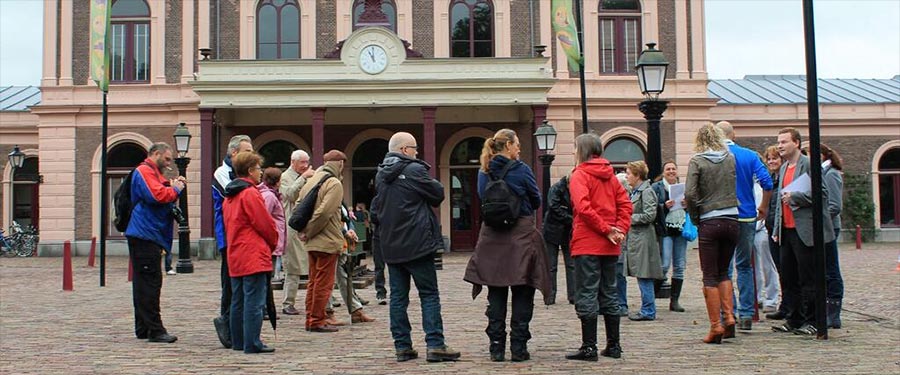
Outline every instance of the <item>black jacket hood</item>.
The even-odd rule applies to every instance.
[[[394,152],[389,152],[379,166],[378,169],[384,173],[384,182],[389,184],[394,182],[402,173],[403,171],[409,164],[416,163],[423,165],[427,171],[432,167],[422,160],[411,158],[402,154]]]
[[[255,186],[243,178],[238,178],[230,182],[225,188],[224,193],[225,197],[232,197],[238,195],[242,191],[250,187]]]

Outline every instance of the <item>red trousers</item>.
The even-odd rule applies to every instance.
[[[325,325],[326,314],[325,310],[334,286],[336,269],[336,265],[339,258],[339,254],[331,254],[312,250],[308,250],[309,268],[309,279],[308,283],[305,303],[306,309],[306,328],[317,328]]]

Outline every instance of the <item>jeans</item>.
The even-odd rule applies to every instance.
[[[266,298],[268,276],[266,272],[246,276],[231,278],[231,283],[233,292],[231,308],[230,327],[233,350],[242,350],[246,353],[257,353],[265,346],[260,339],[260,335]]]
[[[227,248],[220,249],[221,262],[220,273],[220,281],[222,290],[220,300],[220,315],[223,319],[226,327],[230,327],[229,323],[230,319],[230,310],[232,295],[232,287],[227,260]]]
[[[628,310],[627,297],[627,281],[625,273],[624,254],[623,250],[623,256],[620,257],[616,264],[616,273],[615,282],[617,293],[617,299],[618,305],[620,309],[626,311]]]
[[[282,270],[282,256],[273,256],[273,275],[275,279],[279,279],[283,277]]]
[[[762,302],[764,307],[776,307],[779,300],[780,289],[777,271],[770,252],[768,248],[769,242],[769,235],[765,228],[763,228],[755,233],[754,242],[754,257],[756,276],[755,280],[756,286],[757,300]]]
[[[411,328],[407,311],[409,303],[410,279],[414,281],[417,289],[421,305],[422,315],[422,322],[427,348],[439,348],[444,346],[443,327],[437,277],[433,254],[428,255],[405,263],[393,264],[388,264],[390,288],[390,327],[396,350],[412,349]]]
[[[755,222],[738,222],[739,232],[734,253],[734,261],[737,272],[736,284],[739,294],[736,306],[737,315],[741,318],[752,318],[756,301],[753,275],[754,271],[752,262],[754,237],[756,232],[756,223]],[[729,264],[729,279],[732,274]]]
[[[550,300],[555,301],[557,289],[557,276],[559,252],[563,253],[565,269],[567,300],[574,301],[575,288],[574,271],[574,263],[570,254],[570,247],[568,243],[560,245],[550,243],[545,241],[545,248],[547,252],[551,276],[552,286],[552,292]]]
[[[575,308],[577,316],[581,319],[594,318],[600,315],[616,315],[618,311],[617,302],[617,291],[616,270],[618,265],[616,256],[582,255],[574,258],[575,268],[575,279],[577,283],[575,301]]]
[[[490,341],[505,344],[506,340],[506,325],[507,305],[509,298],[509,291],[512,290],[512,312],[510,320],[510,340],[512,352],[520,352],[525,350],[526,344],[531,337],[529,325],[533,316],[535,288],[525,285],[508,287],[488,287],[488,306],[485,313],[488,319],[488,325],[485,331]]]
[[[840,301],[843,297],[844,291],[844,287],[840,269],[839,258],[838,243],[837,243],[840,232],[840,228],[835,228],[835,240],[825,245],[826,253],[826,293],[827,299]]]
[[[641,294],[641,304],[640,315],[655,319],[656,310],[655,301],[655,294],[654,287],[655,279],[638,278],[638,283]]]
[[[686,263],[686,255],[687,241],[684,237],[680,236],[666,236],[662,238],[662,259],[663,279],[667,278],[668,271],[671,265],[673,271],[672,276],[673,279],[684,279],[684,274]]]
[[[167,333],[161,320],[160,309],[160,297],[163,280],[160,264],[160,247],[153,242],[136,238],[127,237],[129,252],[134,271],[133,284],[133,299],[135,326],[135,335],[139,338],[150,338],[159,336]]]
[[[308,264],[309,276],[309,280],[307,286],[306,301],[306,328],[318,328],[325,325],[326,313],[326,306],[331,297],[335,279],[335,269],[338,258],[338,254],[333,254],[311,250],[307,252],[309,260]]]
[[[717,287],[720,282],[729,280],[728,271],[733,255],[737,238],[739,234],[738,222],[732,219],[722,218],[713,218],[701,221],[698,227],[698,240],[700,264],[704,287]]]
[[[173,252],[171,249],[169,249],[165,251],[165,271],[167,272],[171,270],[172,270]]]
[[[379,242],[378,244],[379,238],[377,232],[375,232],[372,237],[373,241],[372,242],[374,263],[375,279],[374,283],[376,292],[376,297],[386,298],[387,294],[387,291],[385,287],[385,264],[383,260],[383,256],[381,250]]]
[[[792,228],[783,228],[781,238],[781,256],[783,270],[782,275],[782,288],[784,296],[784,302],[789,304],[787,309],[789,314],[786,320],[789,327],[798,328],[804,324],[815,324],[815,295],[814,276],[815,272],[814,261],[814,251],[812,247],[805,246],[799,237],[796,230]]]

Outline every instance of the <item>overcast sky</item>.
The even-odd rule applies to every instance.
[[[708,70],[711,78],[740,78],[748,74],[801,74],[805,73],[802,9],[801,0],[706,0],[706,29]],[[900,73],[900,0],[815,0],[815,14],[818,72],[819,78],[890,78]],[[39,85],[41,72],[42,32],[42,0],[0,0],[0,85]]]

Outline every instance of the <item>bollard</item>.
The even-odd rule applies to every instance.
[[[133,269],[132,260],[130,256],[129,255],[128,270],[128,274],[127,278],[128,282],[132,282],[133,280]]]
[[[861,250],[862,242],[861,228],[858,224],[856,227],[856,248],[857,250]]]
[[[94,267],[95,265],[96,237],[92,237],[92,240],[89,254],[88,265],[90,267]]]
[[[64,253],[63,276],[63,291],[73,291],[72,261],[71,249],[71,245],[70,241],[65,241],[64,246]]]

